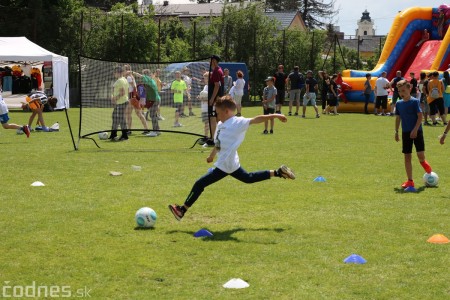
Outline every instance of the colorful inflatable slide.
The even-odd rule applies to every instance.
[[[408,80],[410,79],[409,72],[414,72],[417,79],[421,71],[432,70],[438,70],[442,71],[447,69],[450,63],[450,30],[448,30],[448,21],[450,18],[450,6],[446,5],[442,5],[437,8],[432,8],[416,7],[407,9],[399,13],[394,20],[393,24],[388,35],[380,57],[378,63],[372,71],[344,70],[342,73],[344,82],[351,86],[351,90],[345,92],[347,103],[340,102],[339,111],[358,112],[362,112],[364,104],[364,97],[362,93],[365,80],[366,73],[372,74],[372,87],[374,87],[376,79],[386,70],[388,81],[394,77],[397,70],[402,71],[402,75]],[[416,46],[422,37],[422,33],[425,28],[429,31],[430,39],[419,46]],[[374,102],[374,95],[372,95],[370,101]]]

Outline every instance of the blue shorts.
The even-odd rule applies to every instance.
[[[1,115],[0,116],[0,123],[2,124],[6,124],[9,120],[10,119],[8,115],[8,113],[6,113]]]

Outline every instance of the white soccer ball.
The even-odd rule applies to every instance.
[[[426,186],[430,187],[434,187],[438,185],[439,181],[439,177],[438,176],[435,172],[430,172],[432,173],[425,173],[423,177],[423,180]]]
[[[106,132],[102,132],[98,133],[98,136],[100,140],[104,140],[108,139],[108,133]]]
[[[24,131],[20,128],[16,130],[16,132],[19,136],[20,135],[24,134]]]
[[[156,222],[157,216],[156,212],[152,209],[148,207],[142,207],[136,212],[135,216],[135,220],[138,226],[139,227],[146,228],[150,228],[154,226]]]

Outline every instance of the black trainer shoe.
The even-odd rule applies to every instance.
[[[172,204],[168,206],[170,211],[171,211],[175,218],[179,221],[183,218],[184,214],[184,212],[182,211],[180,206],[176,204]]]
[[[290,168],[284,165],[282,165],[277,171],[280,177],[286,179],[295,179],[295,175]]]
[[[263,134],[268,134],[268,132],[269,131],[265,130],[264,129]]]

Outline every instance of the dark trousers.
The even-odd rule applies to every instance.
[[[224,178],[229,175],[245,183],[253,183],[265,180],[270,179],[270,172],[269,170],[253,172],[249,173],[245,171],[241,166],[240,168],[230,174],[224,172],[218,168],[215,168],[210,172],[204,175],[196,181],[194,185],[185,202],[188,207],[192,206],[207,186],[208,186]]]
[[[117,136],[117,132],[118,126],[120,126],[122,131],[122,137],[127,137],[127,125],[125,116],[125,112],[128,105],[128,102],[125,103],[116,105],[113,111],[112,116],[113,123],[112,124],[112,129],[111,134],[112,138]]]
[[[368,106],[370,98],[370,94],[368,94],[364,93],[365,101],[364,111],[366,114],[370,113],[368,111]]]
[[[321,93],[322,105],[322,110],[326,110],[325,109],[327,105],[327,95],[326,91]]]
[[[159,126],[159,121],[157,112],[158,106],[158,104],[160,103],[156,102],[149,108],[149,112],[152,123],[152,128],[154,131],[158,131],[160,129]]]

